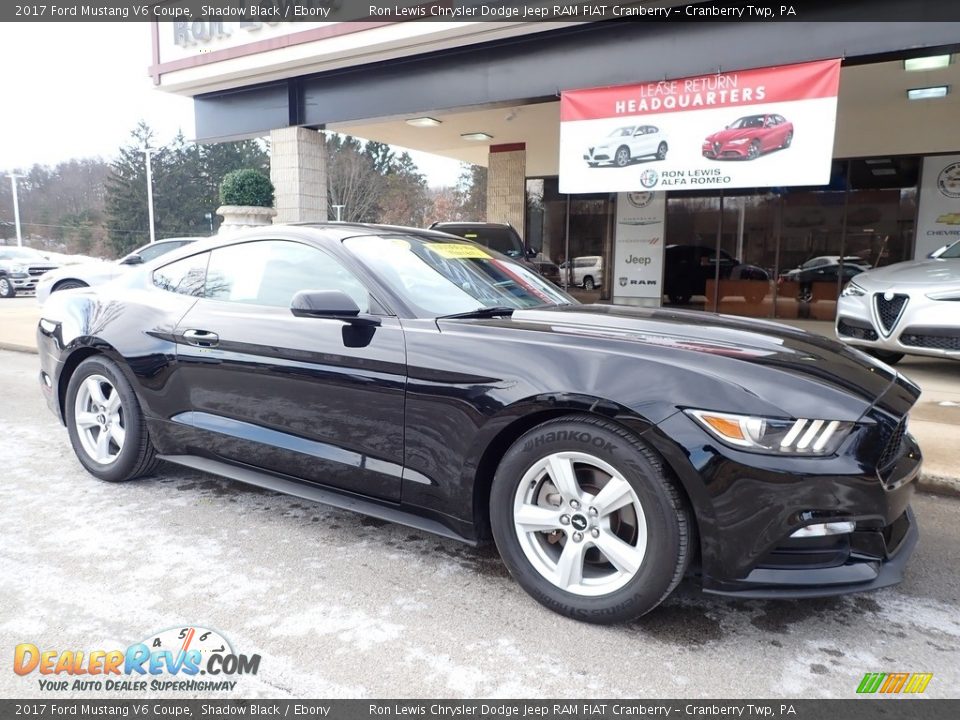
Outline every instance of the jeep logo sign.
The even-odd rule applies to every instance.
[[[665,211],[665,192],[660,192],[643,193],[646,202],[640,204],[630,199],[640,193],[619,193],[617,198],[616,223],[614,242],[613,269],[618,281],[614,288],[614,300],[629,298],[642,298],[659,302],[662,295],[662,280],[664,257],[664,245],[661,241]]]

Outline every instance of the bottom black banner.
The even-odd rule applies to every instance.
[[[827,700],[627,700],[375,700],[124,700],[102,699],[76,700],[0,700],[0,718],[99,718],[106,717],[147,718],[279,717],[342,720],[419,717],[431,719],[504,718],[527,720],[618,720],[622,718],[749,718],[857,720],[899,719],[922,720],[954,720],[960,716],[960,700],[931,700],[919,696],[875,699]]]

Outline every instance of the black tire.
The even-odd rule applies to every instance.
[[[668,150],[668,146],[666,142],[661,142],[658,147],[656,155],[656,160],[665,160]]]
[[[496,472],[490,497],[490,516],[493,535],[502,558],[513,577],[538,602],[563,615],[592,623],[609,624],[627,621],[651,611],[671,593],[686,571],[694,545],[692,520],[684,498],[659,456],[632,434],[607,420],[585,415],[574,415],[545,422],[529,431],[516,441],[505,454]],[[515,501],[526,473],[545,457],[564,452],[584,453],[601,460],[615,469],[630,486],[642,509],[646,530],[646,547],[640,564],[626,583],[609,593],[588,595],[567,591],[547,579],[528,558],[521,544],[514,518]],[[580,468],[577,481],[582,486],[584,474]],[[566,531],[572,531],[576,524],[572,521]]]
[[[88,284],[78,280],[71,279],[71,280],[62,281],[54,286],[51,290],[52,293],[57,291],[89,287]]]
[[[100,480],[111,482],[120,482],[134,479],[152,473],[159,463],[137,398],[130,384],[113,361],[101,355],[89,357],[79,364],[69,380],[65,401],[65,417],[71,443],[78,459],[85,469]],[[122,411],[125,438],[114,460],[105,464],[96,462],[83,446],[76,420],[76,400],[84,381],[93,376],[101,376],[107,380],[119,395]]]
[[[761,146],[759,140],[754,140],[750,145],[748,151],[747,160],[753,160],[759,157],[761,153]]]
[[[669,294],[668,298],[672,304],[680,305],[684,305],[688,304],[692,296],[688,294]]]
[[[592,276],[586,276],[583,282],[583,286],[585,290],[591,290],[595,289],[595,282]]]
[[[10,280],[6,277],[0,277],[0,298],[13,298],[16,294],[16,290]]]
[[[618,167],[624,167],[630,164],[631,158],[629,148],[626,146],[620,146],[617,150],[614,157],[614,164]]]
[[[781,147],[784,149],[788,148],[791,146],[794,133],[791,131],[787,133],[787,134]]]
[[[900,362],[905,356],[906,354],[890,351],[872,348],[867,350],[868,353],[885,363],[892,366]]]

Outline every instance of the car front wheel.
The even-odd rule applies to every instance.
[[[625,146],[621,146],[615,153],[614,161],[616,166],[621,167],[627,166],[630,162],[630,150]]]
[[[889,365],[894,365],[900,362],[904,357],[903,353],[872,348],[867,351],[876,358]]]
[[[117,482],[133,479],[151,472],[158,462],[140,406],[131,386],[115,363],[102,356],[93,356],[80,363],[71,377],[67,388],[65,408],[66,422],[71,443],[78,459],[88,472],[101,480]]]
[[[525,433],[506,453],[496,473],[491,494],[491,525],[498,549],[513,577],[539,602],[561,614],[584,621],[606,624],[630,620],[654,609],[675,589],[687,566],[692,548],[690,516],[679,490],[657,455],[645,444],[615,424],[590,416],[573,416],[549,421]]]
[[[51,292],[88,287],[88,285],[81,281],[72,279],[61,282],[52,288]]]
[[[11,298],[16,295],[16,291],[11,281],[5,277],[0,277],[0,297],[5,298]]]

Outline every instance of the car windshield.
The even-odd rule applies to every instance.
[[[939,259],[955,259],[960,258],[960,242],[957,242],[940,254]]]
[[[503,254],[513,257],[523,257],[523,248],[520,239],[511,228],[492,226],[445,226],[437,229],[472,240]]]
[[[473,243],[444,241],[415,235],[363,236],[344,239],[344,246],[420,315],[430,317],[469,312],[488,307],[524,308],[573,304],[575,300],[535,273],[505,257]]]
[[[632,135],[634,130],[634,126],[628,126],[615,129],[607,137],[627,137]]]
[[[730,129],[762,128],[764,124],[764,120],[763,116],[748,116],[740,118],[730,125]]]

